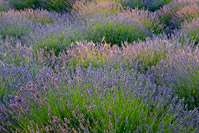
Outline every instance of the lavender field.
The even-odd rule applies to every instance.
[[[199,0],[0,0],[0,133],[8,132],[19,133],[23,132],[38,133],[49,133],[53,132],[72,133],[82,132],[111,133],[136,132],[162,133],[166,132],[199,133]]]

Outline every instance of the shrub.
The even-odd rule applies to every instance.
[[[15,16],[14,17],[4,16],[0,15],[0,20],[1,24],[0,31],[1,34],[3,39],[6,39],[6,37],[11,37],[21,40],[21,42],[25,42],[28,36],[27,36],[30,31],[33,30],[34,25],[32,21],[24,20],[26,19],[21,19]]]
[[[163,60],[158,63],[157,67],[154,67],[155,71],[155,75],[159,78],[153,77],[157,79],[161,85],[166,85],[174,90],[172,91],[180,97],[180,98],[184,98],[186,106],[189,106],[190,109],[193,109],[195,107],[199,107],[199,99],[198,80],[199,76],[198,51],[199,53],[198,47],[194,50],[190,49],[192,48],[188,48],[185,50],[180,50],[176,53],[170,52],[167,56],[167,58]]]
[[[121,67],[125,69],[130,68],[141,72],[146,73],[149,68],[156,65],[160,60],[165,59],[168,53],[172,51],[172,52],[176,52],[180,49],[183,49],[189,46],[189,42],[187,43],[180,43],[177,38],[168,39],[166,35],[160,35],[150,38],[146,38],[146,41],[141,41],[130,44],[126,42],[120,47],[117,45],[110,46],[112,45],[105,42],[100,43],[86,42],[87,41],[80,42],[76,42],[72,47],[68,47],[67,50],[64,50],[57,56],[54,55],[53,51],[49,52],[46,52],[46,59],[44,53],[44,49],[42,49],[38,57],[45,60],[40,60],[43,64],[52,68],[57,65],[60,67],[76,66],[81,64],[84,68],[88,68],[89,64],[96,68],[100,68],[104,66],[104,65],[111,66],[117,70],[121,68]]]
[[[197,45],[199,42],[199,33],[198,35],[199,31],[199,18],[197,19],[192,20],[194,21],[189,22],[185,22],[182,26],[181,30],[179,31],[181,32],[188,37],[194,41],[195,41],[195,45]]]
[[[120,13],[118,13],[118,15],[125,16],[127,16],[140,22],[144,24],[144,26],[146,26],[149,30],[151,34],[158,34],[163,32],[164,30],[163,31],[164,26],[163,22],[159,17],[157,13],[153,13],[147,10],[148,11],[135,9],[134,10],[130,9],[131,10],[124,10]]]
[[[9,8],[9,3],[8,2],[4,0],[0,0],[0,11],[8,11],[10,7]]]
[[[29,36],[31,37],[27,43],[32,45],[36,51],[37,50],[38,50],[45,47],[46,51],[51,51],[51,50],[55,51],[56,55],[60,54],[58,53],[66,49],[71,46],[71,43],[73,43],[76,41],[80,40],[85,39],[83,35],[82,36],[82,31],[85,31],[87,27],[81,24],[76,23],[78,22],[73,22],[67,21],[69,22],[65,25],[66,24],[56,25],[58,24],[48,25],[48,24],[41,27],[39,26],[35,27],[35,32],[30,33]]]
[[[108,43],[120,45],[120,47],[122,42],[126,41],[131,44],[134,41],[140,40],[144,40],[148,36],[152,36],[153,33],[157,34],[161,32],[163,27],[160,20],[158,19],[156,14],[155,13],[151,13],[147,11],[141,10],[142,11],[136,10],[123,10],[122,12],[118,12],[118,14],[116,15],[97,15],[90,18],[88,16],[87,20],[88,26],[88,30],[86,34],[88,34],[86,38],[95,42],[101,42],[101,41],[105,36],[105,41]]]
[[[112,16],[100,16],[93,19],[87,21],[88,25],[88,30],[86,34],[86,39],[90,41],[91,40],[94,42],[101,42],[103,38],[104,37],[105,37],[105,41],[108,43],[120,45],[121,47],[121,43],[125,41],[130,42],[137,41],[138,39],[143,40],[148,36],[150,35],[150,33],[146,26],[140,22],[135,19],[128,16],[124,16],[120,15],[116,16],[114,15]]]
[[[21,19],[24,20],[31,20],[35,25],[35,23],[39,23],[43,25],[46,24],[50,24],[54,23],[59,24],[63,24],[68,23],[69,20],[72,20],[72,18],[68,13],[62,14],[54,12],[48,12],[47,10],[43,10],[35,9],[36,10],[30,9],[26,9],[22,10],[10,10],[6,12],[0,12],[0,16],[5,18],[9,18],[12,22],[12,20],[14,17],[21,20]]]
[[[70,25],[67,23],[71,20],[70,19],[69,15],[67,14],[62,15],[57,13],[51,12],[50,14],[48,11],[40,10],[35,10],[27,9],[24,11],[17,11],[9,10],[8,12],[4,12],[0,13],[0,19],[1,25],[0,30],[3,40],[6,40],[6,38],[11,38],[11,37],[15,40],[19,41],[23,44],[21,45],[32,46],[35,50],[35,44],[39,44],[36,46],[40,45],[37,39],[38,37],[40,42],[41,40],[40,39],[45,37],[45,32],[47,35],[47,31],[51,31],[47,28],[51,27],[52,30],[56,24],[58,28],[62,27],[58,25],[65,25],[65,24]],[[67,30],[66,28],[63,29]],[[36,35],[41,34],[38,36]],[[73,31],[69,32],[72,33],[72,32]]]
[[[100,42],[105,35],[105,41],[108,43],[121,45],[121,42],[127,41],[129,43],[139,40],[143,40],[148,36],[152,36],[153,33],[157,34],[161,32],[163,27],[161,24],[161,21],[157,18],[156,14],[151,13],[147,11],[141,10],[142,11],[134,10],[127,10],[129,11],[124,11],[120,13],[119,13],[115,16],[105,16],[105,18],[98,18],[97,22],[89,24],[90,25],[95,28],[88,28],[91,29],[92,36],[90,40],[92,40],[95,42]],[[98,39],[98,41],[94,40]],[[104,20],[102,21],[99,20]]]
[[[41,10],[33,10],[27,9],[24,11],[17,11],[9,10],[11,11],[1,13],[1,20],[3,25],[1,32],[4,40],[8,36],[16,37],[21,40],[22,44],[28,46],[33,45],[35,49],[45,48],[49,51],[50,50],[54,50],[57,56],[60,51],[64,50],[72,43],[76,41],[85,40],[96,42],[101,42],[104,37],[107,43],[116,44],[121,46],[122,42],[126,41],[130,43],[134,41],[143,40],[148,36],[152,36],[153,33],[157,34],[162,31],[162,27],[161,22],[157,17],[156,13],[151,13],[147,11],[140,11],[136,10],[128,11],[124,11],[115,15],[109,14],[107,15],[97,14],[92,17],[87,16],[83,19],[73,19],[69,15],[65,14],[62,15]]]
[[[26,85],[29,80],[35,81],[36,77],[36,73],[39,73],[38,68],[39,70],[39,67],[35,62],[33,59],[32,52],[32,48],[22,47],[20,43],[16,43],[18,44],[14,47],[9,43],[11,42],[1,43],[0,49],[1,53],[0,54],[0,79],[0,101],[1,103],[4,97],[5,99],[9,96],[7,95],[15,94],[19,90],[22,85]]]
[[[161,9],[158,11],[160,16],[161,17],[162,17],[165,22],[170,28],[170,29],[179,28],[180,28],[180,25],[185,21],[189,21],[193,19],[194,18],[198,18],[199,12],[199,1],[197,0],[175,0],[170,3],[166,5]]]

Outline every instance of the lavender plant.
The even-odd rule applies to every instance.
[[[68,23],[69,19],[71,19],[73,18],[69,16],[69,14],[65,13],[67,14],[62,14],[54,12],[49,12],[46,10],[40,10],[26,9],[24,10],[10,10],[6,12],[1,12],[0,15],[2,18],[9,18],[10,21],[11,19],[11,23],[14,18],[16,18],[22,20],[31,20],[35,25],[35,23],[39,23],[43,25],[46,24],[53,24],[51,23],[61,24]]]
[[[159,34],[163,32],[164,30],[163,31],[164,26],[163,21],[160,19],[159,18],[157,13],[153,13],[147,10],[145,10],[147,11],[143,10],[133,9],[135,10],[130,9],[128,10],[124,10],[120,13],[119,14],[119,15],[131,17],[131,18],[136,20],[142,23],[149,29],[151,34]]]
[[[54,22],[53,19],[54,21],[53,17],[57,18],[56,17],[56,14],[47,12],[46,10],[36,10],[30,9],[26,9],[24,10],[19,10],[21,11],[15,10],[17,11],[13,10],[9,10],[8,12],[3,12],[2,11],[1,16],[4,16],[9,17],[9,21],[10,20],[14,19],[11,17],[17,17],[19,19],[31,20],[31,21],[35,22],[35,21],[42,24],[49,23],[49,24]]]
[[[1,90],[0,97],[1,97],[0,101],[2,101],[4,97],[6,97],[11,94],[15,94],[20,87],[27,84],[29,80],[31,80],[35,81],[36,79],[36,74],[39,73],[39,66],[37,65],[32,57],[32,48],[22,47],[18,42],[16,47],[14,47],[8,42],[1,44],[0,49],[1,53],[0,54],[0,66],[1,64],[0,72],[0,92]]]
[[[198,34],[199,28],[199,19],[195,19],[190,22],[185,22],[182,26],[182,27],[180,31],[181,32],[187,36],[191,39],[195,41],[195,45],[197,45],[199,42]]]
[[[9,3],[8,2],[4,0],[0,0],[0,11],[5,11],[9,10],[10,6],[9,8]]]
[[[21,45],[31,46],[35,46],[33,40],[34,38],[36,40],[35,36],[39,33],[43,32],[43,30],[42,29],[50,27],[54,27],[50,25],[49,24],[53,24],[59,26],[59,24],[63,24],[68,23],[70,18],[69,18],[68,14],[61,15],[61,14],[54,13],[50,13],[46,11],[40,10],[34,10],[36,11],[31,10],[19,11],[9,10],[11,11],[0,13],[0,20],[2,24],[0,28],[2,37],[4,40],[11,37],[15,38],[15,40],[19,41],[23,44]],[[44,34],[43,36],[39,35],[44,38]],[[62,18],[59,17],[63,16],[62,17]],[[48,26],[45,25],[47,25],[48,23]]]
[[[33,30],[34,25],[32,21],[30,21],[23,19],[18,18],[15,16],[11,17],[3,15],[0,15],[0,20],[1,24],[0,28],[0,32],[3,39],[6,39],[6,37],[13,37],[22,41],[22,42],[26,40],[27,39],[25,39],[30,31]]]
[[[57,25],[58,24],[48,25],[35,27],[35,32],[31,33],[30,34],[31,39],[29,40],[28,44],[32,44],[33,45],[35,50],[40,50],[38,49],[45,48],[47,52],[48,51],[52,50],[56,52],[56,55],[60,54],[58,53],[66,49],[71,46],[71,42],[72,43],[79,40],[83,40],[85,37],[82,33],[82,31],[85,31],[87,27],[81,24],[79,24],[76,22],[75,22],[72,24],[69,20],[66,26],[65,24]]]
[[[171,29],[180,28],[180,25],[185,21],[190,21],[194,18],[198,18],[199,10],[199,6],[198,8],[199,2],[198,0],[175,0],[166,5],[158,11],[156,12],[158,12],[160,16],[165,22],[169,27]]]
[[[122,42],[126,41],[130,43],[134,41],[140,40],[144,40],[148,36],[152,36],[153,33],[157,34],[161,32],[163,27],[160,20],[158,20],[157,15],[149,12],[141,10],[142,11],[134,10],[123,10],[122,12],[118,12],[118,14],[116,15],[101,15],[93,17],[90,19],[88,16],[87,22],[89,26],[88,30],[89,34],[86,38],[95,42],[100,42],[105,36],[105,41],[108,43],[121,45]]]
[[[8,36],[16,37],[21,40],[24,44],[29,46],[33,45],[35,49],[44,48],[45,46],[47,50],[55,50],[57,55],[61,51],[65,49],[64,47],[68,47],[70,44],[80,40],[86,40],[90,41],[99,42],[105,37],[105,41],[112,44],[116,44],[121,45],[123,41],[131,42],[139,40],[144,40],[148,36],[152,36],[153,33],[159,33],[163,28],[158,19],[156,14],[153,14],[146,11],[139,11],[135,10],[131,11],[126,11],[122,12],[117,15],[97,15],[92,19],[88,16],[82,20],[75,20],[66,14],[59,16],[59,14],[55,14],[57,17],[53,18],[54,13],[49,15],[49,12],[36,10],[37,11],[29,10],[24,11],[16,12],[15,11],[3,12],[1,15],[3,24],[1,33],[4,39]],[[6,17],[9,16],[9,19]],[[126,17],[122,16],[126,15]],[[58,19],[61,17],[62,19]],[[45,26],[41,26],[41,24]],[[55,21],[58,20],[58,22]]]
[[[155,73],[154,79],[155,78],[162,85],[166,85],[172,88],[174,93],[178,95],[180,98],[184,98],[186,106],[190,106],[188,107],[191,108],[198,107],[199,100],[198,97],[199,92],[198,87],[198,47],[196,47],[193,51],[192,48],[188,48],[184,50],[180,50],[176,53],[171,52],[168,54],[166,59],[159,62],[157,66],[153,68]]]
[[[89,22],[87,34],[89,34],[85,37],[95,42],[101,42],[104,36],[107,43],[122,45],[120,44],[125,41],[130,42],[137,41],[138,39],[143,40],[145,39],[145,37],[149,36],[150,33],[147,28],[143,24],[136,20],[125,16],[120,15],[118,16],[101,16],[96,18],[96,20],[92,20],[95,21],[93,23],[90,19],[91,22]]]

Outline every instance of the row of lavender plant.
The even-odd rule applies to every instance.
[[[8,35],[17,36],[20,38],[24,35],[25,40],[45,40],[41,42],[28,42],[29,46],[35,44],[40,47],[46,47],[46,44],[47,43],[51,43],[47,47],[51,47],[52,42],[51,38],[55,40],[53,49],[57,48],[58,50],[64,48],[57,45],[63,45],[69,44],[78,40],[91,40],[95,42],[100,42],[104,36],[108,43],[116,44],[121,44],[122,41],[126,41],[131,42],[135,40],[139,39],[143,40],[146,36],[150,36],[154,33],[157,34],[162,32],[164,25],[162,25],[163,21],[159,20],[157,13],[151,13],[147,11],[131,10],[129,9],[125,10],[121,10],[121,7],[119,7],[113,2],[103,1],[96,4],[91,3],[87,3],[86,7],[82,6],[85,4],[80,2],[74,5],[74,10],[73,15],[77,18],[81,18],[76,21],[79,23],[73,22],[75,21],[70,22],[66,19],[62,19],[70,17],[67,15],[60,16],[62,15],[54,13],[49,13],[45,11],[38,11],[28,10],[17,12],[19,11],[10,11],[7,13],[0,13],[4,20],[2,22],[2,29],[1,33],[4,37]],[[166,22],[167,17],[163,15],[169,15],[172,19],[169,23],[174,23],[180,25],[177,21],[173,21],[174,19],[179,21],[190,20],[193,18],[197,18],[197,11],[198,6],[197,4],[197,0],[192,2],[188,1],[176,1],[170,4],[173,6],[172,10],[167,8],[166,9],[167,5],[157,12],[161,18],[162,15],[165,21]],[[61,25],[52,26],[52,30],[61,29],[66,29],[67,32],[54,31],[53,33],[57,35],[46,35],[50,37],[47,37],[40,34],[48,30],[51,26],[46,27],[44,26],[40,26],[36,24],[25,20],[38,21],[35,22],[43,25],[47,23],[48,24],[57,23],[56,20],[60,23],[65,23],[64,26],[58,27]],[[30,31],[37,29],[35,32],[31,32],[29,36],[33,36],[38,35],[38,37],[29,39],[26,38],[28,31],[29,33],[28,27],[30,27]],[[172,11],[179,8],[184,10],[188,8],[189,7],[189,11],[184,11],[177,15],[174,15],[176,11]],[[183,7],[188,3],[192,4],[187,7]],[[118,19],[122,16],[127,16],[122,19]],[[86,22],[81,22],[83,17]],[[6,19],[8,16],[12,16],[12,18]],[[104,9],[100,13],[100,8]],[[107,14],[105,15],[97,15],[95,14]],[[112,31],[113,32],[117,33],[112,35]],[[114,22],[110,20],[118,20]],[[77,23],[73,25],[70,23]],[[105,3],[106,6],[102,5]],[[134,33],[130,31],[135,31]],[[131,24],[133,21],[133,25]],[[71,29],[68,31],[67,29]],[[22,18],[19,20],[17,19]],[[37,30],[42,29],[44,30]],[[78,13],[75,12],[78,11]],[[178,18],[181,17],[181,19]],[[128,36],[125,35],[128,34]]]
[[[86,40],[90,41],[99,42],[105,37],[106,42],[113,44],[121,45],[122,42],[126,41],[130,43],[134,41],[141,40],[145,40],[145,37],[160,33],[163,29],[161,22],[156,18],[158,17],[155,13],[151,13],[147,11],[141,11],[137,10],[118,12],[118,15],[100,13],[89,17],[84,17],[82,18],[81,14],[74,14],[78,18],[77,20],[66,14],[65,15],[55,14],[57,13],[51,14],[45,11],[38,11],[26,10],[24,11],[13,11],[5,12],[1,13],[0,22],[1,20],[2,25],[0,28],[3,39],[10,36],[15,37],[23,43],[21,44],[28,46],[32,46],[36,49],[47,47],[48,50],[55,50],[57,54],[65,48],[65,47],[69,47],[71,43],[80,40]],[[53,15],[55,15],[54,19]]]
[[[62,68],[56,67],[56,74],[53,69],[46,67],[43,68],[43,73],[37,75],[37,80],[39,83],[35,84],[31,81],[25,86],[18,90],[16,94],[8,96],[3,100],[4,104],[1,104],[1,130],[7,132],[11,131],[26,132],[34,132],[38,131],[43,132],[92,132],[96,131],[101,132],[107,131],[114,132],[139,131],[143,132],[148,131],[154,132],[163,131],[171,131],[175,132],[180,130],[182,132],[197,131],[198,125],[198,110],[196,109],[188,112],[188,108],[183,106],[184,100],[179,98],[171,93],[171,89],[164,87],[158,87],[155,83],[150,80],[150,75],[144,75],[134,70],[121,68],[117,70],[112,67],[106,66],[96,69],[89,65],[87,69],[77,65],[75,68],[73,67]]]

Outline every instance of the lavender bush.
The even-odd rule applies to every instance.
[[[108,43],[121,45],[120,44],[124,41],[130,42],[137,41],[138,39],[142,40],[146,37],[149,36],[150,33],[147,28],[143,24],[136,20],[131,18],[132,17],[121,16],[123,15],[120,15],[116,16],[102,16],[95,18],[97,19],[92,21],[94,21],[93,23],[90,19],[88,30],[89,34],[85,37],[89,40],[91,40],[95,42],[99,42],[102,41],[103,37],[105,37],[105,41]],[[99,21],[102,20],[104,21]]]
[[[32,57],[32,49],[30,48],[23,47],[18,43],[16,47],[14,47],[9,43],[8,42],[4,43],[2,41],[2,45],[0,47],[0,52],[1,50],[0,57],[0,66],[1,64],[0,73],[0,88],[1,92],[0,94],[1,100],[0,98],[1,102],[5,96],[6,97],[11,94],[15,94],[17,91],[22,85],[26,85],[29,81],[29,80],[36,81],[36,75],[39,71],[39,68],[37,64],[35,64],[35,62]]]
[[[194,18],[198,18],[199,10],[199,1],[197,0],[173,0],[173,1],[166,5],[158,11],[157,11],[160,16],[165,22],[169,27],[171,29],[180,28],[180,25],[185,21],[189,21],[193,19]]]
[[[166,85],[172,88],[174,92],[174,93],[178,94],[178,96],[185,99],[185,104],[191,108],[196,107],[198,107],[199,100],[198,97],[199,99],[198,80],[198,47],[196,47],[193,51],[192,48],[188,48],[185,50],[180,50],[176,53],[170,52],[167,56],[167,58],[159,62],[157,66],[153,69],[155,70],[156,80],[162,84],[162,85]]]
[[[0,23],[1,21],[0,31],[2,38],[5,39],[8,37],[12,37],[22,40],[20,41],[25,41],[24,37],[25,38],[26,38],[28,33],[33,29],[34,25],[32,21],[27,20],[18,18],[17,16],[10,16],[0,15]]]
[[[0,0],[0,11],[5,11],[9,10],[10,6],[9,8],[9,3],[8,2],[4,0]]]
[[[198,33],[199,29],[199,19],[195,19],[190,22],[187,22],[182,25],[182,27],[181,32],[188,36],[189,38],[194,40],[196,45],[197,44],[199,43]]]

